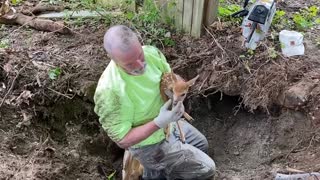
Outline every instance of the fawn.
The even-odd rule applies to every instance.
[[[132,154],[127,150],[126,149],[124,154],[123,161],[122,178],[122,180],[139,180],[142,175],[143,171],[143,167],[137,159],[133,158]]]
[[[188,81],[185,81],[182,77],[172,72],[168,72],[170,73],[164,73],[161,79],[160,86],[160,93],[162,97],[162,98],[165,102],[170,99],[172,99],[173,104],[171,105],[175,106],[179,101],[184,101],[189,89],[195,82],[198,79],[199,75],[198,75],[194,78]],[[184,144],[185,140],[185,136],[180,126],[179,121],[177,121],[177,126],[179,130],[181,140]],[[168,139],[170,135],[170,123],[165,130],[166,134],[166,139]],[[183,115],[188,121],[192,121],[194,120],[190,115],[185,112]]]
[[[199,75],[192,79],[188,81],[183,80],[180,76],[176,74],[172,72],[164,73],[162,76],[160,84],[160,94],[165,103],[168,99],[172,99],[173,106],[176,105],[179,101],[183,101],[185,98],[189,89],[195,82],[198,79]],[[126,150],[124,156],[123,161],[122,180],[138,180],[141,175],[142,175],[143,171],[143,167],[138,160],[134,158],[128,150]],[[177,125],[180,135],[181,140],[184,144],[185,140],[185,136],[180,126],[179,121],[176,121]],[[170,123],[165,129],[166,139],[168,139],[170,134]],[[185,112],[183,115],[188,121],[192,121],[194,119]]]

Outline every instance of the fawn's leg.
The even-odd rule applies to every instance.
[[[170,136],[170,135],[171,131],[170,133],[171,129],[171,123],[169,123],[165,129],[166,140],[168,141]]]
[[[188,113],[184,112],[183,116],[190,122],[194,121],[194,120]]]
[[[185,135],[181,127],[181,124],[179,122],[181,121],[179,120],[175,123],[177,123],[177,125],[179,132],[182,143],[185,143]]]

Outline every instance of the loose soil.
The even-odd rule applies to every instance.
[[[241,47],[240,30],[236,27],[221,31],[212,26],[202,38],[196,39],[172,33],[172,38],[177,42],[174,47],[159,47],[164,53],[175,72],[189,79],[199,74],[200,78],[193,87],[185,103],[186,109],[197,120],[192,124],[207,136],[210,147],[209,154],[217,164],[217,172],[216,179],[273,179],[276,172],[285,172],[286,166],[308,172],[320,172],[320,135],[318,131],[320,86],[318,86],[320,63],[319,58],[320,52],[314,41],[320,34],[317,28],[308,31],[305,35],[306,56],[287,58],[279,56],[275,59],[270,58],[268,53],[272,40],[268,38],[252,57],[249,57]],[[102,46],[103,35],[108,27],[101,22],[97,23],[87,21],[80,25],[74,24],[70,26],[75,33],[71,35],[63,35],[38,31],[19,26],[5,26],[1,28],[0,37],[9,40],[10,48],[0,49],[0,104],[3,100],[0,112],[0,179],[106,179],[106,176],[116,171],[116,179],[120,179],[123,150],[110,141],[102,129],[93,110],[94,104],[92,99],[97,81],[109,60]],[[307,102],[291,107],[281,97],[286,99],[286,92],[300,83],[308,84]],[[48,71],[59,66],[63,73],[55,80],[51,80],[48,75]],[[288,11],[297,7],[280,5]],[[245,60],[239,58],[241,54],[247,55]]]

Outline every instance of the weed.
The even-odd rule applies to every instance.
[[[301,10],[293,15],[293,21],[296,29],[303,31],[311,28],[315,25],[318,24],[320,24],[320,19],[318,16],[319,8],[316,6],[311,6]]]
[[[163,19],[161,18],[161,14],[154,1],[150,0],[145,0],[143,10],[138,13],[136,13],[129,11],[126,14],[126,18],[130,21],[132,26],[134,26],[136,30],[137,29],[142,30],[145,37],[142,38],[146,41],[144,41],[144,44],[148,44],[157,46],[161,45],[162,46],[171,46],[175,45],[175,43],[171,38],[170,36],[167,36],[169,30],[167,29],[170,29],[170,25],[164,25],[163,23]]]
[[[251,54],[251,56],[255,54],[255,51],[251,49],[248,49],[247,52],[250,56]]]
[[[272,24],[274,28],[279,30],[280,29],[290,28],[292,26],[292,22],[290,22],[289,18],[286,17],[286,12],[282,10],[277,10],[275,14],[273,19]]]
[[[233,4],[226,5],[224,2],[224,1],[219,0],[221,1],[219,1],[221,5],[218,8],[218,17],[220,17],[221,21],[226,22],[232,21],[231,22],[236,24],[240,24],[242,19],[240,18],[235,18],[231,17],[232,14],[241,10],[241,7],[239,5]]]
[[[280,30],[288,28],[288,29],[292,29],[300,31],[305,31],[315,26],[316,25],[320,24],[320,19],[318,15],[320,9],[316,6],[311,6],[302,9],[298,12],[295,12],[290,18],[289,16],[285,11],[281,10],[277,10],[272,22],[274,30]]]
[[[174,41],[170,36],[166,36],[170,30],[170,24],[164,24],[165,21],[169,22],[173,20],[165,19],[160,12],[154,1],[150,0],[144,0],[143,6],[141,10],[137,13],[131,8],[130,8],[135,1],[133,0],[124,0],[118,1],[112,0],[70,0],[69,3],[70,9],[77,11],[81,9],[87,9],[92,10],[98,12],[104,11],[107,9],[111,9],[116,4],[121,6],[120,9],[125,13],[113,19],[111,15],[101,16],[94,20],[95,22],[100,21],[104,21],[107,26],[114,24],[125,24],[133,29],[140,31],[139,34],[142,35],[143,44],[149,44],[157,46],[171,46],[176,45]],[[82,18],[72,20],[72,24],[76,26],[84,25],[85,20]],[[70,21],[70,17],[66,16],[65,19]],[[168,6],[173,6],[173,4],[169,2]],[[94,2],[98,2],[95,4]],[[90,22],[93,23],[93,21]]]
[[[23,0],[11,0],[12,5],[16,5],[20,4]]]
[[[115,176],[116,171],[115,171],[109,175],[108,174],[108,178],[107,176],[108,180],[114,180],[115,179],[114,174]]]
[[[61,69],[58,67],[50,70],[49,70],[48,74],[50,79],[53,80],[57,79],[60,75],[61,73]]]
[[[9,46],[9,39],[1,39],[0,42],[0,48],[8,48]]]
[[[277,51],[276,51],[274,47],[270,47],[272,48],[268,48],[268,54],[270,58],[275,59],[278,57]]]

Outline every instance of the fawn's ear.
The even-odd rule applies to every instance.
[[[199,78],[199,75],[196,76],[196,77],[188,81],[187,83],[189,87],[193,85],[194,85],[195,81]]]

